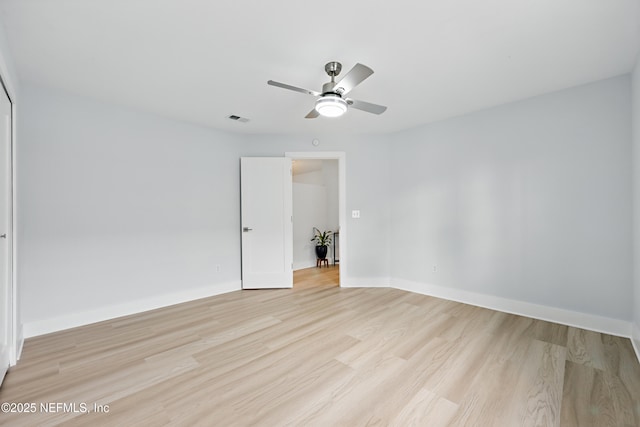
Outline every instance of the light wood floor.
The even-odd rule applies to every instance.
[[[240,291],[31,339],[26,341],[22,360],[9,373],[0,392],[0,402],[39,404],[49,402],[108,405],[109,413],[52,413],[0,414],[0,424],[16,426],[69,425],[283,426],[287,425],[336,426],[386,425],[399,426],[640,426],[640,369],[629,340],[387,288],[308,287],[303,289]]]
[[[336,287],[340,285],[339,274],[339,265],[331,265],[328,267],[313,267],[294,271],[293,276],[293,285],[295,289],[316,288]]]

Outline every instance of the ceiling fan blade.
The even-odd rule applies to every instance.
[[[349,92],[355,87],[371,75],[373,74],[373,70],[362,64],[358,63],[335,85],[334,90],[341,95],[345,95]]]
[[[303,117],[306,119],[314,119],[320,115],[321,114],[317,112],[319,111],[314,108],[314,109],[308,112],[310,113]]]
[[[353,108],[375,114],[381,114],[386,111],[387,107],[367,102],[350,99],[346,99],[347,103]]]
[[[297,87],[282,83],[271,80],[267,81],[268,85],[269,85],[282,88],[298,92],[315,96],[319,96],[322,94],[321,93]]]

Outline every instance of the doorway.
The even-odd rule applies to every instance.
[[[293,214],[293,288],[326,287],[339,287],[346,263],[345,236],[345,173],[344,152],[303,152],[301,153],[285,153],[285,157],[292,158]],[[314,227],[322,231],[331,231],[331,242],[328,246],[327,262],[318,264],[315,252],[315,244],[311,240],[314,234]]]

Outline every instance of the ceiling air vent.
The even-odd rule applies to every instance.
[[[245,118],[235,115],[231,115],[227,117],[232,120],[244,123],[246,123],[250,120],[246,118]]]

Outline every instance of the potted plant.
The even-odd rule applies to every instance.
[[[322,232],[314,226],[314,237],[310,240],[316,242],[315,251],[318,259],[326,259],[328,249],[328,245],[331,244],[332,232],[328,230],[323,232]]]

